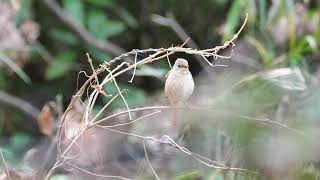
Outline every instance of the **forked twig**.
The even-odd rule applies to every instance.
[[[230,56],[223,56],[218,54],[220,50],[227,48],[230,44],[234,45],[233,41],[238,38],[239,35],[247,21],[247,15],[245,20],[239,31],[235,34],[233,38],[226,42],[221,46],[217,46],[210,49],[201,50],[189,48],[183,48],[189,39],[179,46],[174,47],[153,49],[153,48],[141,50],[135,49],[129,52],[120,55],[111,60],[100,65],[82,86],[73,97],[59,124],[57,134],[55,138],[57,139],[57,148],[58,152],[56,161],[54,165],[48,173],[45,180],[48,180],[57,168],[66,162],[66,155],[74,144],[77,144],[77,140],[90,128],[95,127],[103,128],[107,130],[140,138],[170,145],[179,149],[186,154],[197,157],[196,160],[200,162],[201,158],[185,148],[176,144],[173,140],[166,136],[167,141],[162,140],[119,131],[106,126],[105,127],[98,124],[116,116],[124,113],[123,112],[114,114],[102,119],[96,120],[99,116],[116,97],[112,98],[93,119],[90,119],[90,115],[103,86],[110,82],[114,82],[119,94],[122,98],[127,108],[124,112],[129,114],[130,119],[132,119],[131,112],[154,109],[161,110],[159,107],[153,107],[130,109],[125,99],[122,94],[122,92],[118,86],[116,80],[117,77],[133,69],[134,70],[133,75],[129,81],[132,82],[135,75],[135,71],[138,66],[145,65],[164,58],[168,58],[169,55],[179,52],[201,56],[206,58],[210,57],[217,58],[230,58]],[[66,147],[63,152],[61,146],[63,131],[62,131],[66,124],[66,116],[71,109],[73,104],[76,99],[81,98],[87,87],[93,84],[92,82],[96,81],[96,86],[89,96],[89,102],[87,105],[85,115],[85,124],[75,135],[71,142]],[[147,56],[139,61],[135,58],[135,62],[130,61],[131,63],[127,62],[123,62],[115,68],[111,70],[111,68],[118,60],[128,59],[131,55],[139,56],[137,54]],[[132,122],[113,125],[112,127],[128,125],[136,122],[144,118],[160,112],[153,112],[148,115],[138,118]],[[99,84],[97,75],[105,71],[109,71],[108,75],[104,78],[102,82]],[[242,171],[237,168],[233,169],[217,164],[216,168],[220,169],[229,170]],[[46,3],[56,7],[52,0],[45,0]],[[207,63],[214,68],[215,66],[207,60]],[[167,109],[171,107],[166,106],[161,109]],[[88,55],[89,64],[92,61]],[[90,64],[92,70],[94,65]],[[248,170],[242,170],[244,171],[248,172]],[[211,167],[215,169],[215,166]]]

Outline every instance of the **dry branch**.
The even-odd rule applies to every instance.
[[[189,37],[190,37],[178,22],[177,22],[172,13],[171,14],[170,16],[164,17],[156,14],[151,16],[152,21],[160,25],[167,26],[171,28],[178,36],[182,41],[183,41]],[[200,49],[198,45],[191,39],[190,39],[186,45],[190,48],[196,49]],[[195,56],[197,60],[204,70],[208,70],[207,66],[206,66],[205,62],[203,62],[199,56]]]
[[[48,180],[57,168],[63,164],[68,164],[69,158],[66,157],[72,146],[77,144],[77,140],[89,129],[93,127],[97,127],[108,130],[108,131],[140,138],[143,140],[143,144],[147,140],[152,141],[171,146],[176,148],[181,152],[191,157],[197,161],[207,166],[215,169],[235,171],[240,174],[243,172],[257,173],[246,169],[228,167],[228,166],[214,161],[210,159],[194,153],[173,141],[171,137],[164,135],[159,139],[151,137],[147,137],[127,132],[125,132],[113,129],[113,127],[123,126],[135,123],[149,116],[162,112],[161,109],[166,109],[170,108],[169,106],[147,107],[143,108],[129,109],[125,99],[120,88],[118,86],[118,94],[107,103],[93,119],[91,119],[92,109],[96,103],[96,101],[100,94],[106,95],[100,92],[106,84],[113,82],[117,86],[116,81],[115,81],[117,77],[127,72],[132,70],[134,71],[139,66],[145,65],[161,59],[168,58],[169,55],[179,52],[203,57],[206,63],[211,67],[216,67],[213,63],[206,59],[210,57],[214,59],[221,58],[229,58],[232,56],[223,56],[219,54],[221,50],[227,48],[231,45],[234,45],[234,41],[236,40],[243,29],[247,20],[247,14],[246,19],[238,32],[234,36],[234,37],[220,46],[202,50],[198,49],[184,47],[188,42],[188,38],[183,44],[174,47],[153,49],[153,48],[141,50],[135,49],[129,52],[120,55],[109,61],[102,64],[89,76],[87,80],[73,97],[60,122],[57,135],[56,134],[58,152],[56,162],[55,164],[46,176],[46,180]],[[70,141],[71,141],[62,152],[61,146],[62,136],[62,131],[65,126],[66,116],[72,107],[73,102],[77,99],[81,98],[86,89],[91,86],[93,89],[89,96],[88,102],[84,115],[84,123],[83,125]],[[152,109],[158,110],[144,116],[132,120],[127,123],[117,124],[109,126],[101,126],[100,123],[104,122],[121,114],[128,113],[130,119],[132,119],[130,112],[143,111]],[[120,95],[126,105],[127,110],[123,112],[110,115],[110,116],[98,120],[98,118],[103,111],[105,111],[109,104],[113,102]],[[64,14],[61,14],[59,7],[53,0],[44,0],[49,7],[54,8],[54,10],[60,18],[64,18]],[[130,56],[135,56],[135,61],[130,63],[128,62],[123,62],[112,69],[111,67],[118,61],[132,57]],[[103,71],[108,71],[108,75],[99,83],[98,76]],[[68,24],[69,23],[71,27],[74,26],[73,22],[67,19],[64,23]],[[136,57],[138,54],[145,57],[137,62]],[[129,81],[130,83],[134,77],[135,72]],[[87,60],[91,63],[89,55]],[[157,176],[154,170],[153,171],[156,177]],[[77,25],[75,28],[80,29]],[[80,36],[83,32],[81,30]],[[151,163],[148,164],[152,167]]]
[[[71,167],[81,171],[85,173],[89,174],[96,177],[109,178],[116,179],[129,180],[133,180],[131,179],[120,176],[106,175],[104,175],[93,173],[77,166],[71,163],[67,162],[65,163],[70,166],[71,166]]]

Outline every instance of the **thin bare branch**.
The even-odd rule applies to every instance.
[[[145,118],[159,113],[163,111],[156,111],[149,114],[145,114],[147,115],[141,116],[141,117],[126,123],[117,124],[113,125],[103,126],[104,127],[112,128],[113,127],[123,126],[127,125],[132,124]]]
[[[238,31],[237,32],[231,39],[227,41],[221,46],[217,46],[213,48],[204,50],[206,52],[215,51],[217,52],[230,46],[230,43],[233,47],[234,45],[233,41],[234,42],[237,39],[244,28],[247,22],[248,17],[248,13],[246,13],[245,19],[242,25]]]
[[[307,135],[303,132],[296,129],[294,129],[286,125],[279,122],[274,121],[269,119],[261,119],[248,116],[239,114],[231,113],[232,114],[237,117],[243,118],[248,120],[265,123],[277,126],[278,127],[284,128],[290,131],[303,136],[305,136]],[[151,106],[147,107],[130,109],[130,112],[136,112],[150,110],[162,110],[169,109],[172,107],[168,106]],[[181,107],[179,108],[175,108],[178,109],[203,111],[214,112],[221,112],[221,111],[208,108],[198,107],[191,107],[185,108]],[[128,113],[128,111],[123,111],[111,115],[102,119],[99,120],[91,124],[91,126],[97,125],[98,124],[107,120],[123,114]]]
[[[158,15],[155,14],[151,16],[152,21],[160,25],[166,26],[171,28],[178,36],[182,41],[190,37],[183,28],[177,21],[171,12],[167,17],[165,17]],[[191,39],[190,39],[186,45],[190,48],[196,49],[200,49],[198,45]],[[208,69],[204,62],[198,57],[200,56],[195,56],[195,57],[203,69],[207,70]]]
[[[132,83],[133,80],[136,72],[136,67],[135,65],[134,70],[131,78],[131,79],[127,82]],[[134,62],[136,65],[137,59],[137,52],[135,55],[135,59],[134,57],[135,62]]]
[[[148,140],[164,144],[169,145],[178,149],[182,152],[192,157],[202,157],[202,156],[192,152],[188,149],[187,148],[177,144],[177,143],[172,140],[173,139],[166,135],[163,136],[159,139],[152,137],[148,136],[144,136],[132,133],[126,132],[121,131],[106,127],[105,126],[95,125],[95,127],[96,127],[108,130],[109,131],[121,134],[128,135],[134,137],[139,138],[143,140]],[[229,167],[225,165],[219,166],[214,166],[213,164],[221,165],[219,164],[222,164],[209,159],[210,162],[213,162],[210,164],[206,163],[198,158],[194,158],[194,159],[203,164],[215,169],[223,170],[227,170],[234,171],[238,173],[238,171],[241,172],[249,172],[255,174],[257,174],[257,172],[245,169],[239,168],[235,168]],[[163,140],[166,139],[170,141]]]
[[[146,148],[145,141],[145,139],[143,139],[143,142],[142,140],[145,155],[147,163],[149,164],[149,166],[151,169],[153,173],[157,180],[161,180],[160,179],[155,170],[152,166],[151,162],[150,162]]]
[[[57,148],[58,152],[56,161],[54,165],[47,174],[46,180],[48,180],[54,172],[56,168],[60,166],[64,163],[66,163],[66,155],[74,144],[77,144],[77,140],[91,127],[99,127],[110,131],[128,135],[146,140],[149,140],[169,145],[179,149],[182,152],[190,156],[194,156],[196,160],[203,164],[209,162],[214,162],[212,161],[206,161],[193,153],[184,147],[180,146],[169,137],[165,136],[162,138],[166,138],[166,141],[161,139],[156,139],[152,137],[146,137],[136,134],[119,131],[108,127],[104,127],[98,124],[114,117],[125,113],[129,114],[130,120],[132,118],[130,113],[138,111],[156,109],[154,110],[169,109],[169,106],[152,107],[129,109],[125,99],[122,95],[121,91],[116,82],[116,78],[130,70],[135,69],[139,66],[145,65],[164,58],[168,58],[169,55],[179,52],[201,56],[207,58],[211,57],[216,58],[230,58],[230,56],[222,56],[218,54],[221,49],[226,49],[231,43],[233,46],[233,41],[237,38],[244,25],[243,25],[237,34],[228,42],[227,42],[222,46],[218,46],[214,48],[210,49],[201,50],[189,48],[184,48],[189,39],[189,38],[180,46],[165,48],[139,50],[135,49],[129,52],[120,55],[111,60],[100,65],[95,71],[81,87],[73,97],[68,107],[60,121],[56,137],[57,143]],[[114,114],[96,121],[99,116],[94,117],[93,120],[89,121],[89,115],[91,115],[92,109],[95,104],[98,97],[99,93],[103,86],[112,81],[114,82],[118,90],[118,92],[126,104],[127,110],[123,112]],[[77,133],[74,136],[71,141],[62,152],[61,144],[63,132],[67,123],[65,122],[67,113],[71,110],[72,106],[76,99],[81,98],[86,89],[94,84],[93,80],[95,80],[98,85],[94,89],[89,96],[89,102],[86,106],[85,119],[85,123]],[[138,54],[146,56],[142,60],[129,63],[127,62],[123,62],[111,70],[112,65],[123,58],[128,58],[133,55],[138,56]],[[54,0],[45,0],[43,1],[60,14],[59,13],[60,9],[64,13]],[[117,124],[111,127],[128,125],[136,122],[146,117],[161,112],[154,112],[148,115],[143,116],[129,123]],[[104,78],[100,84],[97,79],[98,74],[105,71],[109,71],[108,75]],[[219,165],[217,162],[212,168],[227,170],[232,170],[228,167]],[[107,104],[99,113],[99,115],[107,108]],[[66,23],[70,23],[67,17]],[[115,98],[108,102],[112,103]],[[133,73],[133,78],[130,78],[133,80],[135,73]],[[62,19],[65,17],[60,17],[58,18]],[[80,30],[84,27],[80,26]],[[238,171],[238,168],[233,169]],[[65,14],[61,14],[57,16],[64,15]],[[242,170],[247,172],[249,170]],[[246,19],[244,23],[245,25]],[[79,29],[75,31],[79,31]]]
[[[90,53],[86,53],[87,59],[93,72],[93,75],[95,79],[97,86],[99,86],[99,82],[95,69],[94,69],[92,60],[89,54]]]
[[[168,51],[167,53],[167,57],[166,55],[168,63],[170,68],[172,68],[172,66],[169,58]]]
[[[118,85],[115,78],[113,76],[111,71],[109,69],[108,71],[110,74],[115,86],[116,86],[116,87],[118,91],[118,92],[123,100],[128,111],[129,119],[132,120],[132,118],[131,114],[130,109],[126,100],[123,95],[121,90]]]
[[[81,168],[69,162],[65,162],[65,163],[73,168],[74,168],[88,174],[92,175],[96,177],[108,178],[115,179],[129,180],[133,180],[131,179],[120,176],[106,175],[104,175],[93,173],[87,170]]]
[[[106,103],[103,107],[97,114],[93,119],[92,122],[94,122],[101,114],[116,98],[120,95],[119,93],[117,94],[110,99],[107,104]]]
[[[6,164],[5,160],[3,156],[2,150],[0,149],[1,158],[5,169],[6,174],[8,179],[11,180],[10,172],[9,171]]]

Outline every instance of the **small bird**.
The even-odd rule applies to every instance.
[[[175,62],[175,63],[172,69],[168,72],[167,77],[165,84],[165,94],[172,108],[176,108],[182,104],[187,105],[187,102],[189,98],[192,94],[194,89],[194,83],[192,75],[189,70],[188,61],[184,59],[180,58],[178,58]],[[172,121],[174,127],[177,127],[176,126],[177,116],[176,118],[177,111],[173,109],[172,110]]]

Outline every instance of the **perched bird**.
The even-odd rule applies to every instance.
[[[168,72],[166,81],[165,86],[165,94],[172,108],[175,108],[182,105],[186,105],[189,98],[192,94],[194,89],[194,83],[192,75],[189,70],[188,61],[184,59],[180,58],[178,58],[175,62],[175,63],[172,69]],[[177,111],[174,109],[172,109],[172,116],[173,126],[176,127],[177,115]]]

